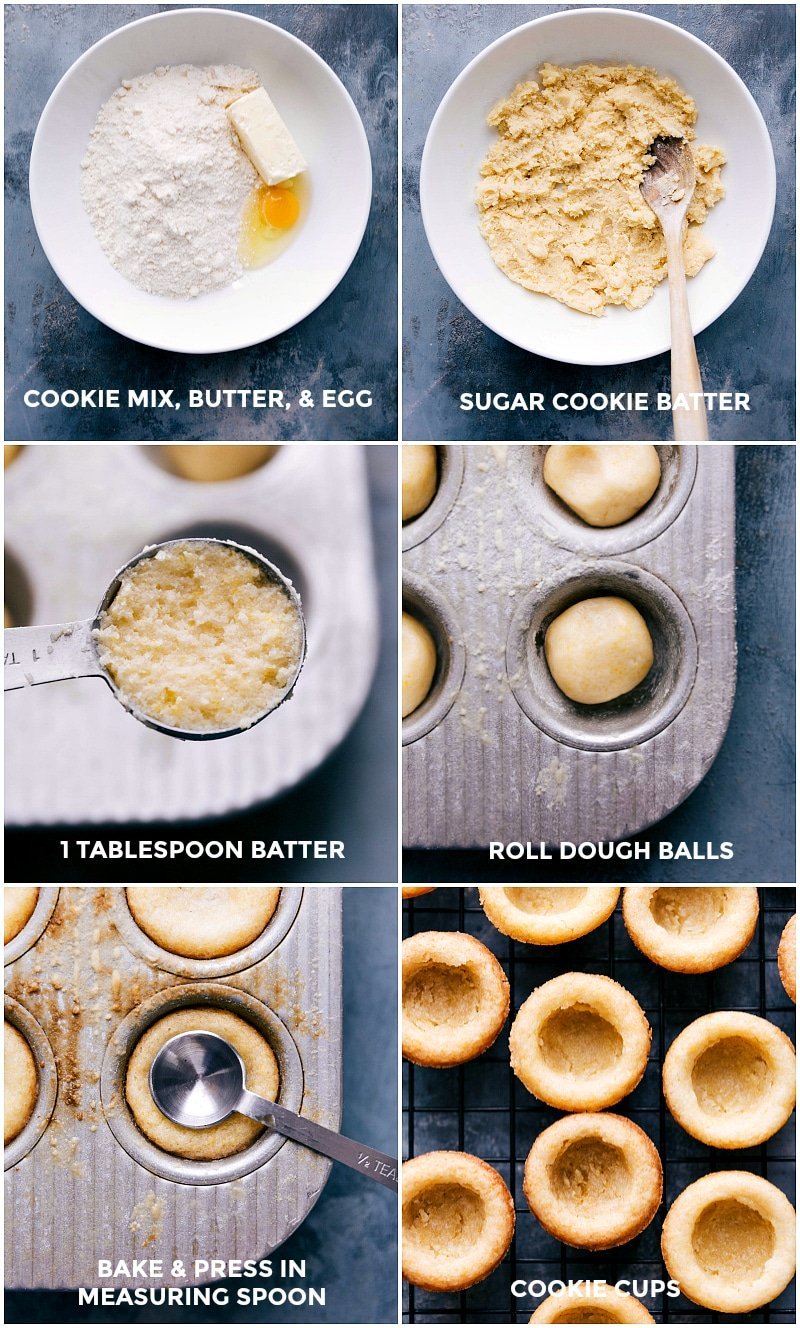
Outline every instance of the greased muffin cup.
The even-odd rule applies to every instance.
[[[721,745],[729,719],[735,687],[734,450],[731,445],[675,445],[658,447],[663,478],[643,510],[618,527],[596,528],[583,523],[545,484],[542,473],[545,445],[439,446],[459,459],[463,477],[441,521],[420,527],[437,502],[404,528],[403,584],[447,605],[446,632],[465,660],[444,706],[403,726],[404,843],[408,847],[476,847],[490,842],[608,841],[628,837],[666,816],[703,778]],[[572,703],[555,685],[544,657],[544,636],[551,619],[578,600],[608,594],[628,599],[644,617],[654,645],[654,667],[635,691],[599,707]]]
[[[155,1146],[137,1126],[124,1095],[129,1054],[145,1029],[171,1010],[201,1007],[230,1011],[252,1025],[269,1043],[279,1064],[279,1101],[334,1130],[339,1128],[341,1112],[341,887],[283,887],[287,914],[281,919],[282,899],[263,935],[289,922],[281,938],[254,956],[253,945],[220,961],[182,960],[182,964],[227,964],[223,974],[182,974],[178,958],[147,944],[127,913],[132,928],[119,929],[121,887],[61,887],[50,923],[33,946],[6,968],[6,1013],[27,1037],[39,1066],[40,1091],[32,1120],[6,1149],[7,1232],[30,1225],[30,1193],[40,1194],[42,1207],[34,1241],[6,1243],[6,1286],[20,1289],[92,1285],[98,1261],[112,1244],[117,1259],[182,1259],[192,1283],[192,1260],[207,1244],[208,1230],[215,1229],[215,1258],[259,1258],[283,1243],[313,1207],[329,1175],[330,1161],[266,1130],[238,1152],[209,1161],[184,1159]],[[64,1240],[64,1213],[85,1214],[81,1241]],[[51,1070],[41,1066],[49,1047]],[[109,1285],[125,1285],[125,1278],[111,1279]]]
[[[284,444],[266,464],[228,482],[202,483],[173,474],[163,467],[160,446],[127,444],[59,447],[42,444],[29,448],[7,472],[5,545],[31,589],[19,622],[57,623],[90,616],[115,570],[148,545],[173,538],[203,536],[233,539],[262,553],[290,579],[301,596],[309,637],[314,643],[294,696],[268,722],[228,742],[207,743],[201,758],[178,742],[168,752],[152,749],[150,735],[123,719],[106,690],[91,682],[15,692],[13,714],[6,728],[7,755],[16,773],[6,790],[5,811],[8,824],[164,821],[224,814],[272,797],[293,786],[317,767],[348,733],[368,695],[377,659],[379,633],[365,454],[361,445]]]

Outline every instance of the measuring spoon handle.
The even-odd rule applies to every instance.
[[[346,1165],[395,1192],[398,1188],[398,1164],[396,1159],[365,1145],[356,1142],[321,1125],[245,1090],[235,1110],[274,1128],[279,1133],[315,1151]]]
[[[97,658],[92,632],[93,620],[86,620],[54,625],[10,628],[4,630],[4,690],[8,691],[73,678],[91,676],[105,676]]]

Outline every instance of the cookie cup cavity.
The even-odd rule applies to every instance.
[[[696,1304],[724,1314],[746,1314],[767,1304],[781,1293],[794,1275],[796,1262],[795,1211],[787,1198],[775,1185],[755,1174],[739,1171],[723,1171],[704,1176],[681,1193],[669,1209],[662,1232],[662,1251],[667,1270],[686,1296]]]
[[[637,1086],[646,1068],[652,1032],[641,1007],[629,991],[606,976],[574,972],[558,976],[536,989],[521,1007],[510,1030],[511,1068],[533,1095],[552,1106],[570,1112],[597,1111],[617,1103]]]
[[[558,1240],[575,1247],[596,1250],[612,1249],[635,1238],[652,1222],[661,1201],[663,1185],[662,1165],[657,1150],[648,1136],[630,1120],[614,1114],[586,1112],[563,1118],[544,1130],[534,1142],[525,1164],[524,1191],[529,1207],[542,1226]]]
[[[498,960],[484,945],[473,937],[460,932],[425,932],[406,939],[402,946],[403,1002],[403,1056],[419,1065],[444,1068],[474,1059],[492,1045],[502,1028],[510,1009],[510,992],[508,980]]]
[[[769,1021],[748,1013],[723,1011],[701,1016],[681,1032],[670,1047],[663,1066],[663,1085],[666,1102],[675,1120],[693,1137],[713,1147],[728,1149],[752,1147],[770,1138],[788,1121],[796,1100],[796,1058],[790,1038]]]
[[[533,1323],[567,1324],[574,1325],[603,1322],[615,1324],[650,1324],[655,1322],[649,1312],[641,1302],[628,1293],[617,1289],[613,1286],[581,1282],[572,1285],[551,1295],[539,1305],[528,1322]]]
[[[486,1279],[504,1258],[514,1234],[515,1216],[512,1198],[504,1181],[494,1169],[477,1157],[461,1152],[442,1151],[425,1154],[405,1163],[402,1169],[402,1257],[403,1277],[417,1286],[430,1291],[460,1291]]]
[[[570,941],[585,935],[601,925],[613,913],[621,889],[615,886],[581,886],[563,887],[541,886],[537,887],[486,887],[479,890],[483,911],[497,929],[511,938],[531,944],[554,945]]]
[[[709,972],[730,963],[744,951],[754,935],[759,911],[758,893],[755,887],[694,887],[684,886],[662,887],[633,886],[625,888],[623,896],[623,918],[629,934],[637,948],[655,963],[672,971],[687,973]]]

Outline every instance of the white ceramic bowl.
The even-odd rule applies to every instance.
[[[225,9],[181,9],[150,16],[114,31],[94,45],[72,65],[53,92],[40,118],[30,158],[30,195],[34,221],[44,252],[66,289],[95,317],[121,334],[148,345],[185,353],[222,352],[260,343],[297,324],[324,301],[348,271],[363,237],[371,204],[372,175],[369,148],[360,116],[342,82],[313,50],[286,31],[265,21]],[[202,66],[227,62],[257,71],[298,142],[309,166],[311,199],[307,216],[291,244],[267,267],[245,273],[234,285],[183,302],[139,290],[111,266],[98,242],[80,197],[80,166],[98,110],[124,78],[146,73],[159,66],[184,63]]]
[[[520,26],[491,44],[468,65],[451,86],[434,116],[423,152],[420,187],[422,216],[432,253],[447,283],[472,313],[499,335],[527,351],[572,364],[603,365],[636,361],[667,351],[670,341],[667,285],[665,281],[641,310],[610,307],[601,319],[585,315],[515,284],[497,268],[480,233],[475,195],[481,161],[498,136],[485,122],[490,109],[520,81],[535,74],[542,63],[620,62],[652,67],[674,78],[695,99],[699,113],[696,129],[698,141],[722,147],[728,159],[722,175],[728,196],[711,211],[704,228],[718,253],[689,284],[689,302],[695,334],[708,326],[732,304],[752,275],[762,255],[771,228],[775,199],[775,165],[769,134],[758,107],[741,79],[720,56],[691,34],[657,18],[635,12],[603,8],[564,11]],[[730,9],[730,21],[736,22],[736,6]]]

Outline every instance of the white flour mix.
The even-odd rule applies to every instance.
[[[243,204],[258,178],[227,120],[226,106],[261,83],[255,72],[229,65],[204,68],[179,64],[125,81],[99,111],[82,166],[81,191],[84,204],[103,249],[112,265],[138,287],[152,293],[184,300],[229,284],[243,271],[237,255]]]

